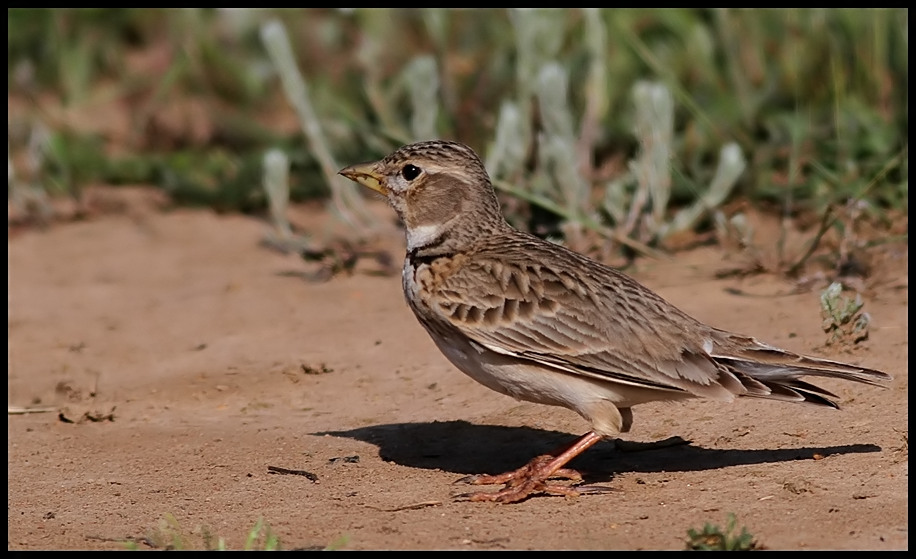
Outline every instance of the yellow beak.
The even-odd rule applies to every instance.
[[[364,163],[349,166],[339,171],[340,175],[359,183],[383,195],[387,195],[388,191],[385,185],[383,176],[374,171],[374,163]]]

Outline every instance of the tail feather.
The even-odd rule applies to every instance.
[[[801,377],[814,377],[835,378],[872,385],[881,386],[893,378],[882,371],[831,360],[801,355],[764,345],[755,341],[751,347],[744,347],[724,355],[712,354],[713,358],[736,376],[746,388],[744,396],[791,401],[802,401],[818,405],[838,408],[837,395],[825,389],[805,381]]]
[[[749,372],[754,378],[783,378],[787,376],[815,376],[839,378],[856,382],[874,385],[880,385],[891,380],[891,376],[881,371],[831,360],[801,355],[765,346],[746,350],[739,353],[720,357],[737,362],[742,361],[749,367],[754,369],[753,373]]]
[[[839,407],[831,398],[837,398],[836,395],[827,390],[797,379],[793,380],[776,381],[770,380],[760,381],[730,368],[730,370],[741,382],[747,391],[743,396],[792,402],[806,402],[835,408]]]

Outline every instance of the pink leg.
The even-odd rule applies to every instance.
[[[461,496],[472,501],[493,501],[503,503],[509,503],[521,501],[535,493],[574,496],[593,491],[586,491],[565,485],[547,482],[552,478],[558,478],[581,481],[581,475],[574,470],[563,468],[568,462],[602,439],[600,435],[593,432],[589,432],[555,455],[551,454],[536,457],[519,469],[496,475],[480,475],[464,477],[460,481],[477,485],[506,484],[505,488],[495,493],[479,492],[467,494]]]

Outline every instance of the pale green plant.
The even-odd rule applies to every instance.
[[[429,140],[437,138],[437,124],[439,101],[439,85],[438,72],[435,60],[432,56],[421,56],[413,59],[406,67],[403,74],[403,81],[408,91],[411,105],[410,126],[412,136],[414,140]]]
[[[504,101],[501,105],[495,130],[495,138],[488,151],[486,159],[486,167],[491,177],[503,177],[512,182],[522,174],[527,145],[520,140],[524,137],[524,120],[516,103],[512,101]]]
[[[674,100],[667,87],[661,83],[639,82],[633,86],[635,113],[634,132],[640,143],[640,152],[636,159],[629,162],[630,176],[636,179],[636,189],[623,222],[624,212],[622,205],[626,204],[625,179],[616,181],[608,186],[605,198],[605,207],[610,215],[623,224],[623,233],[647,242],[695,227],[701,218],[721,205],[732,191],[747,165],[739,146],[735,143],[729,143],[721,148],[715,175],[706,189],[698,195],[692,204],[679,210],[670,219],[667,214],[671,191],[671,163],[674,156],[673,142],[674,134]],[[650,203],[652,209],[646,213],[645,206]]]
[[[38,178],[42,176],[40,170],[46,157],[46,152],[49,148],[49,134],[47,128],[39,122],[30,127],[28,134],[28,142],[24,159],[24,177],[20,176],[15,167],[8,142],[8,190],[10,203],[25,216],[42,224],[48,223],[54,215],[46,187],[39,182],[25,177]]]
[[[403,143],[410,135],[402,122],[395,108],[396,91],[391,91],[384,79],[382,72],[386,50],[391,47],[392,30],[397,27],[395,22],[397,15],[394,8],[374,8],[355,9],[355,15],[361,31],[361,35],[355,57],[362,75],[361,85],[372,110],[373,116],[379,120],[379,127],[382,133],[389,138],[393,138]]]
[[[437,59],[445,61],[448,56],[450,47],[449,42],[449,31],[450,23],[454,18],[450,17],[451,8],[423,8],[422,13],[428,36],[434,44]],[[448,71],[442,71],[440,75],[441,79],[440,90],[441,98],[446,114],[453,115],[459,103],[458,94],[455,90],[455,83]]]
[[[279,550],[280,546],[279,538],[272,531],[269,525],[264,522],[263,518],[259,518],[256,523],[249,532],[243,548],[246,551],[255,550],[274,551]],[[220,538],[220,542],[224,547],[224,542]]]
[[[822,327],[825,333],[829,335],[828,344],[848,342],[857,343],[866,339],[869,333],[870,315],[862,311],[864,304],[860,294],[856,293],[855,298],[850,298],[843,295],[843,286],[837,282],[832,282],[820,295],[821,312],[823,320]]]
[[[640,81],[633,86],[633,99],[635,110],[635,134],[640,143],[640,150],[636,159],[629,162],[629,170],[636,179],[637,187],[623,229],[625,234],[632,235],[641,219],[646,226],[644,235],[636,235],[645,241],[654,236],[664,220],[671,189],[671,165],[674,122],[674,103],[670,92],[663,84]],[[651,201],[651,212],[644,216],[645,205]]]
[[[349,542],[350,538],[349,534],[343,534],[331,542],[321,550],[324,551],[335,551],[343,549]]]
[[[307,84],[297,65],[283,24],[277,20],[272,20],[261,27],[261,38],[281,78],[284,90],[290,103],[294,106],[299,117],[302,128],[311,149],[319,163],[325,178],[331,189],[332,208],[342,219],[359,230],[371,229],[375,227],[377,220],[368,210],[355,185],[337,174],[340,167],[333,157],[322,130],[321,124],[309,99]]]
[[[292,234],[291,228],[286,215],[289,199],[289,163],[288,158],[282,150],[276,149],[269,149],[264,156],[264,166],[263,185],[268,198],[269,208],[274,225],[281,238],[289,238]]]
[[[532,131],[529,119],[539,86],[539,75],[544,65],[556,60],[564,41],[563,26],[558,24],[558,16],[562,16],[561,12],[554,8],[510,8],[508,13],[515,35],[517,101],[520,114],[523,115],[521,130],[522,135],[515,140],[526,146],[531,145]]]
[[[584,45],[588,58],[588,67],[586,76],[582,85],[585,99],[579,129],[579,137],[577,141],[577,150],[580,172],[587,175],[592,173],[594,166],[593,158],[595,143],[601,132],[601,123],[605,118],[610,106],[608,76],[609,72],[607,58],[608,44],[606,27],[599,8],[582,8],[584,20]]]
[[[562,26],[547,24],[554,12],[536,9],[510,10],[518,53],[517,98],[501,104],[495,132],[495,140],[488,151],[487,166],[497,187],[557,213],[565,220],[564,230],[567,235],[575,235],[583,228],[595,230],[619,241],[623,238],[631,239],[628,245],[642,248],[671,234],[694,226],[731,193],[746,165],[738,145],[732,142],[723,147],[714,178],[693,203],[677,212],[672,221],[669,215],[672,184],[672,161],[675,157],[674,138],[674,99],[668,87],[660,82],[639,81],[633,86],[634,132],[640,146],[637,157],[628,163],[629,173],[600,185],[605,193],[596,205],[591,194],[592,185],[587,177],[593,172],[591,158],[596,124],[607,112],[609,103],[605,61],[601,54],[606,47],[605,24],[598,11],[584,10],[587,52],[590,60],[586,74],[584,109],[578,119],[568,92],[569,73],[556,59],[564,36]],[[531,106],[536,99],[539,118],[536,166],[527,172],[524,168],[531,140]],[[599,209],[612,219],[610,227],[594,227],[601,221]]]
[[[720,207],[732,192],[738,180],[746,168],[746,161],[740,148],[736,143],[727,143],[720,151],[720,155],[715,174],[708,187],[692,204],[677,211],[672,219],[660,222],[659,226],[660,236],[664,237],[671,234],[691,229],[697,225],[701,218]],[[745,224],[735,221],[739,229],[746,230]]]
[[[568,77],[566,72],[559,64],[550,63],[543,66],[539,75],[538,86],[538,98],[543,130],[539,137],[539,160],[541,175],[532,182],[536,192],[546,195],[564,206],[574,222],[590,213],[589,194],[589,186],[580,171],[576,154],[576,137],[574,131],[573,117],[568,99]]]

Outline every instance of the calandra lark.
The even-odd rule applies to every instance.
[[[717,329],[697,321],[623,273],[563,247],[512,228],[503,217],[491,182],[479,157],[468,146],[440,140],[406,145],[378,162],[348,166],[339,173],[384,195],[406,227],[407,252],[401,279],[407,302],[443,354],[459,369],[490,389],[525,401],[562,406],[579,413],[591,424],[591,430],[567,448],[536,458],[520,469],[498,475],[471,476],[465,480],[475,484],[506,484],[500,491],[468,494],[470,500],[516,502],[536,493],[575,495],[585,490],[549,480],[553,478],[582,479],[575,471],[563,468],[570,460],[605,437],[614,437],[630,428],[633,406],[657,400],[674,401],[697,397],[727,402],[738,396],[801,402],[836,408],[835,395],[803,379],[810,376],[833,377],[874,385],[892,378],[881,371],[781,350],[748,336]]]

